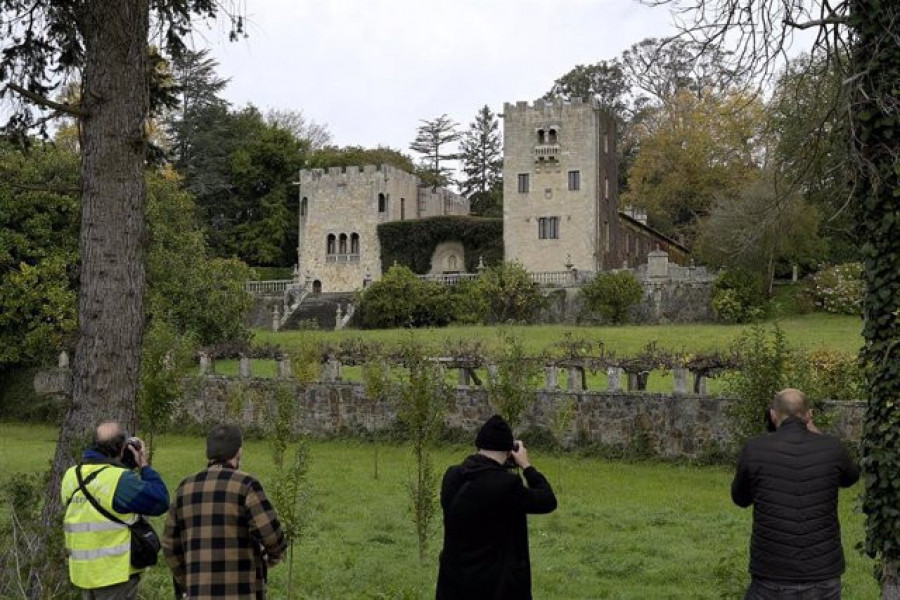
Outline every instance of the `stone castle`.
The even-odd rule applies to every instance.
[[[299,272],[311,282],[313,293],[353,291],[362,288],[366,282],[381,277],[381,253],[377,230],[379,224],[391,221],[420,219],[442,215],[469,215],[469,203],[467,199],[446,189],[426,187],[418,177],[388,165],[338,168],[301,170],[299,185],[300,192],[298,262]],[[463,264],[462,258],[451,253],[443,258],[448,268]]]
[[[574,99],[514,103],[504,105],[503,236],[505,260],[521,262],[529,272],[555,272],[576,270],[584,274],[644,264],[651,250],[665,250],[675,262],[686,262],[689,251],[646,225],[646,217],[634,211],[620,211],[618,205],[615,119],[597,103]],[[356,291],[382,274],[377,225],[391,221],[419,219],[442,215],[469,215],[469,201],[447,189],[426,187],[417,177],[392,166],[370,166],[301,170],[299,184],[300,204],[298,258],[298,273],[311,283],[310,293]],[[448,243],[437,247],[432,258],[431,274],[455,273],[465,268],[462,244]]]

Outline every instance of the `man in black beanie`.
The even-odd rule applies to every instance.
[[[551,513],[557,506],[557,500],[548,481],[529,462],[527,451],[521,441],[515,441],[509,425],[498,415],[493,415],[481,428],[476,438],[477,453],[470,456],[460,465],[448,468],[443,480],[441,498],[444,520],[444,545],[441,553],[436,600],[531,600],[531,578],[526,514]],[[506,465],[510,458],[521,468],[527,487],[518,473]]]

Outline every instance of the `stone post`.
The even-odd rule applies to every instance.
[[[341,375],[342,363],[337,357],[329,357],[327,360],[323,370],[323,381],[328,382],[338,382],[342,381],[342,373]]]
[[[200,352],[199,357],[200,373],[202,376],[211,374],[213,370],[212,367],[212,360],[210,354],[206,352]]]
[[[647,272],[648,279],[668,279],[668,255],[665,251],[659,250],[655,250],[648,253]]]
[[[486,364],[487,375],[489,382],[494,383],[498,380],[498,366],[494,364]]]
[[[792,282],[796,283],[798,280],[798,264],[797,266],[796,264],[792,266]]]
[[[673,369],[674,381],[674,394],[679,395],[683,395],[687,393],[688,387],[688,377],[689,371],[683,367],[678,367]]]
[[[555,365],[551,365],[545,367],[546,377],[546,383],[545,387],[548,389],[554,390],[559,388],[558,379],[558,370]]]
[[[465,367],[460,367],[462,368],[458,368],[458,386],[469,386],[471,383],[470,379],[470,374],[469,369]]]
[[[336,320],[334,329],[336,331],[342,329],[342,325],[343,313],[339,304],[336,309],[335,318]]]
[[[69,369],[69,357],[67,351],[63,351],[59,353],[58,362],[58,369]]]
[[[694,389],[695,393],[702,395],[707,395],[707,378],[699,374],[695,375]]]
[[[622,379],[623,369],[612,366],[607,368],[607,374],[608,382],[607,391],[612,392],[618,392],[622,391]]]
[[[575,390],[577,391],[584,390],[584,384],[582,375],[583,373],[580,367],[568,367],[567,390]]]
[[[272,321],[272,331],[275,332],[279,331],[280,325],[281,315],[279,307],[276,305],[273,310]]]
[[[289,357],[284,355],[280,355],[277,359],[277,369],[278,377],[285,378],[289,378],[292,374],[291,366],[291,362]]]
[[[241,354],[239,358],[239,377],[243,379],[247,379],[251,378],[252,374],[251,365],[251,361],[249,357],[243,354]]]

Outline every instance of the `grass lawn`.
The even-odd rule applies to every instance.
[[[525,325],[503,326],[507,330],[520,338],[529,353],[538,354],[569,333],[576,338],[582,338],[595,343],[602,341],[607,349],[621,355],[637,354],[650,341],[657,341],[661,347],[676,351],[699,352],[727,348],[747,326],[739,325],[706,324],[677,324],[671,325],[579,326],[567,325]],[[397,345],[411,338],[438,348],[445,342],[478,341],[489,347],[497,343],[499,326],[451,326],[437,329],[417,329],[317,331],[295,331],[273,332],[261,329],[254,330],[254,342],[258,344],[271,343],[288,349],[296,346],[306,339],[335,343],[343,339],[356,338],[388,345]],[[791,343],[807,349],[828,348],[856,354],[862,345],[860,318],[822,313],[786,317],[769,323],[777,322]]]
[[[532,451],[532,460],[557,489],[560,505],[555,514],[529,517],[534,590],[535,598],[568,600],[575,599],[738,598],[744,584],[751,513],[734,507],[729,499],[730,469],[656,463],[628,464],[567,455],[563,459]],[[373,479],[372,447],[361,441],[312,441],[309,480],[313,490],[309,531],[295,548],[293,561],[294,599],[432,599],[442,534],[439,519],[425,565],[419,562],[405,487],[413,467],[408,447],[380,445],[380,480]],[[0,424],[0,464],[4,478],[17,472],[44,469],[53,451],[57,432],[48,427]],[[860,485],[841,494],[841,517],[848,570],[844,577],[844,597],[850,600],[879,597],[871,574],[872,562],[855,552],[854,545],[863,538],[863,516],[854,512],[855,499],[861,490]],[[163,436],[157,442],[155,464],[173,491],[180,479],[203,466],[203,440],[197,437]],[[245,450],[245,469],[257,474],[265,485],[273,476],[266,442],[248,441]],[[142,584],[142,598],[157,600],[170,597],[167,570],[157,566]],[[435,468],[440,472],[470,452],[466,447],[445,448],[435,452]],[[269,598],[287,598],[287,564],[274,568]]]

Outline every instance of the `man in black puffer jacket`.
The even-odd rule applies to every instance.
[[[750,439],[742,450],[731,491],[733,502],[742,507],[753,505],[753,529],[750,547],[750,573],[753,578],[744,600],[794,599],[801,600],[832,600],[841,598],[840,577],[845,567],[837,512],[839,487],[852,486],[859,479],[859,470],[836,438],[821,434],[812,423],[810,406],[804,394],[797,389],[786,389],[776,394],[769,414],[777,428],[777,432]]]
[[[440,494],[444,517],[444,545],[441,553],[436,600],[531,600],[531,578],[526,514],[553,512],[558,503],[549,483],[529,462],[527,451],[521,442],[515,442],[509,425],[498,415],[489,418],[476,438],[477,453],[468,457],[462,464],[447,469]],[[511,471],[505,463],[510,458],[521,468],[527,487],[518,473]]]

